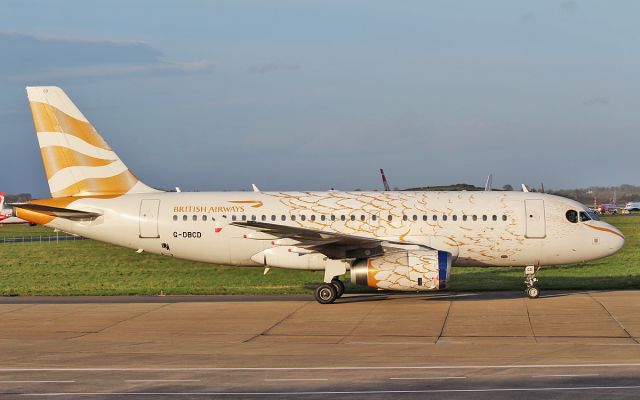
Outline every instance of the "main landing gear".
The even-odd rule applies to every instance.
[[[536,270],[535,266],[525,266],[525,279],[524,283],[528,286],[525,291],[529,298],[535,299],[539,297],[540,291],[536,284],[538,280],[535,276],[537,271],[540,267]]]
[[[330,283],[324,283],[317,287],[314,292],[315,298],[320,304],[329,304],[333,303],[336,299],[341,297],[345,291],[345,287],[343,282],[338,279],[338,277],[334,277]]]

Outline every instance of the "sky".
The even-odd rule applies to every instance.
[[[253,182],[263,190],[381,189],[378,168],[384,168],[392,187],[404,188],[465,182],[482,186],[488,173],[494,173],[494,186],[526,184],[558,189],[597,185],[640,184],[637,171],[640,146],[640,1],[461,1],[267,1],[206,1],[112,0],[105,2],[60,0],[52,1],[2,0],[0,12],[0,191],[48,197],[49,193],[24,88],[30,85],[60,85],[139,179],[154,187],[199,191],[249,190]]]

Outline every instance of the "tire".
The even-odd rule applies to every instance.
[[[337,298],[337,291],[336,287],[332,284],[324,283],[316,288],[314,294],[316,300],[321,304],[330,304],[334,302]]]
[[[345,286],[343,282],[338,279],[335,279],[330,282],[335,286],[337,293],[337,298],[341,298],[345,291]]]
[[[538,298],[540,294],[540,290],[535,286],[531,286],[526,289],[526,292],[529,298],[533,299]]]

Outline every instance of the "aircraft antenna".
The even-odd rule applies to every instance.
[[[384,190],[385,191],[390,191],[390,188],[384,172],[382,168],[381,167],[380,171],[383,184]]]

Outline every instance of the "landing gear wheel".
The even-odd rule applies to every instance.
[[[317,301],[321,304],[330,304],[334,302],[337,298],[337,291],[336,286],[330,283],[324,283],[316,288],[314,294]]]
[[[539,297],[540,291],[536,286],[531,286],[526,289],[526,294],[527,292],[528,297],[534,299]]]
[[[331,284],[335,286],[337,293],[337,298],[341,298],[345,291],[345,286],[343,282],[338,279],[333,279],[331,282]]]

